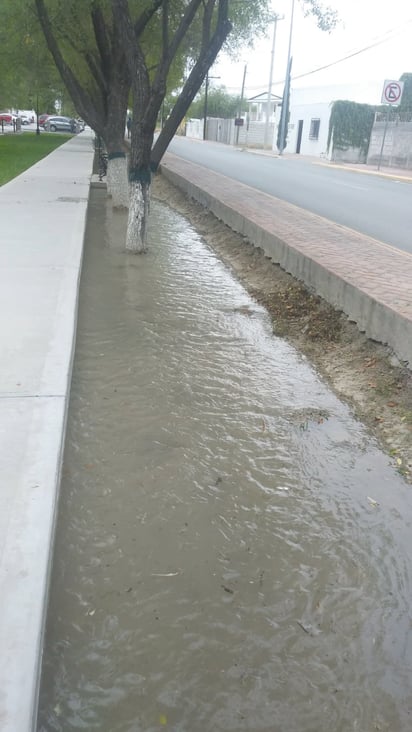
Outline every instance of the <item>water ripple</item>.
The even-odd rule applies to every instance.
[[[119,245],[126,218],[109,210],[98,192],[92,202],[80,302],[79,325],[49,613],[39,720],[40,731],[155,732],[164,726],[177,732],[216,732],[232,730],[287,732],[410,731],[412,709],[410,540],[412,513],[408,489],[361,426],[318,378],[312,368],[285,341],[273,337],[268,318],[182,217],[158,204],[153,205],[150,254],[142,258],[125,255]]]

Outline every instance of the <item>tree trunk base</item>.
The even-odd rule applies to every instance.
[[[107,193],[112,199],[112,207],[119,209],[127,209],[129,206],[129,189],[127,173],[127,158],[125,156],[119,157],[109,158],[108,162],[107,183]]]
[[[150,184],[139,181],[133,181],[129,183],[129,212],[126,243],[126,250],[132,253],[139,254],[147,252],[147,223],[149,214],[150,202]]]

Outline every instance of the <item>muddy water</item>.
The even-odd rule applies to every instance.
[[[125,217],[107,210],[101,191],[92,200],[80,304],[79,324],[41,694],[38,730],[124,732],[215,732],[237,730],[276,732],[406,732],[412,728],[411,555],[411,492],[350,413],[319,380],[307,363],[285,342],[272,336],[268,318],[184,220],[161,204],[153,205],[149,255],[137,258],[123,253]]]

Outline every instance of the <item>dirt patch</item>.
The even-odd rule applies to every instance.
[[[265,254],[229,228],[196,202],[189,198],[159,174],[154,178],[153,191],[154,197],[165,202],[185,216],[202,236],[205,241],[233,271],[254,299],[266,308],[272,320],[274,334],[285,338],[307,357],[340,397],[351,405],[356,417],[367,425],[407,480],[412,483],[412,372],[403,367],[388,348],[365,337],[345,315],[337,311],[270,260]]]

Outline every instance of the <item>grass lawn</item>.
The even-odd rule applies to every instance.
[[[0,136],[0,186],[12,179],[30,167],[72,137],[70,134],[48,133],[42,132],[39,136],[34,132],[26,132],[19,134],[8,134]]]

